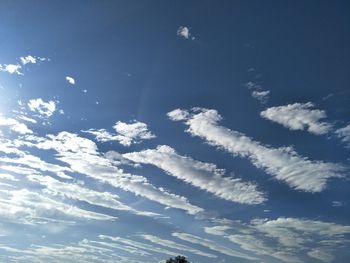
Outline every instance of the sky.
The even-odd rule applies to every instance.
[[[86,1],[0,0],[0,262],[98,262],[159,263],[177,255],[184,255],[192,262],[207,263],[350,262],[350,170],[350,1],[242,1],[142,1]]]

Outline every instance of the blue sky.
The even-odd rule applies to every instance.
[[[350,234],[349,191],[350,109],[350,4],[346,1],[73,1],[3,1],[0,7],[0,260],[6,262],[157,262],[179,254],[187,256],[193,262],[277,262],[348,262]]]

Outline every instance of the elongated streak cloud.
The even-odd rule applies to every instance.
[[[212,193],[220,198],[230,201],[247,204],[258,204],[263,202],[266,200],[263,193],[257,191],[255,184],[242,182],[239,178],[224,177],[224,170],[217,168],[215,164],[197,161],[189,157],[178,155],[174,149],[163,144],[156,149],[150,149],[139,152],[135,152],[124,154],[123,157],[138,163],[152,164],[167,172],[167,173],[208,192]]]
[[[319,192],[325,189],[328,178],[337,177],[341,177],[345,170],[342,165],[318,161],[313,161],[301,156],[290,147],[275,148],[266,146],[250,138],[243,134],[224,127],[218,124],[221,118],[217,111],[212,109],[194,108],[191,113],[185,110],[177,109],[168,113],[168,117],[172,120],[177,121],[183,121],[188,127],[187,132],[194,136],[200,137],[204,139],[210,144],[218,147],[238,156],[249,158],[252,163],[257,167],[263,169],[278,180],[284,181],[292,188],[309,192]]]

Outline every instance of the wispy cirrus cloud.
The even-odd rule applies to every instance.
[[[141,237],[149,241],[158,245],[173,249],[175,249],[184,252],[189,252],[198,255],[211,258],[217,258],[217,256],[209,253],[204,252],[200,250],[193,248],[189,246],[178,243],[171,240],[165,239],[152,235],[146,234],[142,234]]]
[[[155,149],[150,149],[139,152],[126,153],[122,156],[137,163],[151,164],[156,166],[173,176],[201,189],[209,192],[220,198],[230,201],[246,204],[258,204],[264,202],[266,199],[263,193],[258,191],[256,185],[252,183],[244,182],[237,178],[225,176],[225,170],[217,168],[215,164],[202,162],[195,160],[190,157],[180,155],[172,148],[163,144]]]
[[[81,209],[77,207],[52,199],[39,192],[31,191],[27,189],[17,189],[11,190],[7,189],[5,190],[0,190],[0,216],[2,220],[7,220],[11,222],[23,224],[44,224],[42,223],[63,219],[104,220],[117,219],[111,216]]]
[[[210,227],[205,227],[205,232],[209,234],[222,236],[234,243],[239,245],[242,249],[253,252],[257,255],[264,255],[276,258],[285,262],[307,262],[306,256],[318,259],[324,262],[331,262],[335,257],[331,252],[340,249],[338,243],[345,243],[349,241],[343,237],[350,233],[350,227],[329,222],[296,218],[290,218],[278,217],[280,218],[270,220],[268,219],[254,219],[248,224],[244,224],[240,222],[227,221],[221,224]]]
[[[343,143],[348,147],[350,148],[350,124],[347,125],[347,126],[340,128],[335,131],[336,136],[340,138]]]
[[[166,249],[148,244],[143,242],[138,241],[127,238],[119,237],[120,236],[115,236],[99,235],[99,238],[102,240],[107,240],[124,244],[124,245],[128,245],[136,248],[148,251],[152,251],[152,252],[164,254],[168,255],[173,256],[177,255],[177,252]]]
[[[284,181],[291,187],[295,189],[310,192],[319,192],[325,190],[327,179],[341,177],[347,168],[339,164],[317,161],[312,161],[305,157],[301,156],[290,147],[274,148],[270,146],[266,146],[241,133],[219,125],[219,122],[222,118],[217,111],[212,109],[195,108],[190,112],[185,110],[177,109],[168,113],[169,119],[177,121],[183,121],[188,127],[187,132],[194,136],[200,137],[210,144],[242,158],[248,158],[254,166],[261,168],[278,180]]]
[[[101,182],[107,183],[113,186],[135,194],[169,207],[181,209],[186,211],[190,214],[196,214],[204,211],[203,209],[190,203],[185,197],[173,194],[161,187],[156,187],[149,182],[145,177],[124,172],[113,164],[113,162],[98,152],[96,144],[90,140],[68,132],[62,132],[56,135],[49,135],[45,138],[32,136],[27,139],[23,144],[29,147],[35,147],[42,150],[55,150],[58,155],[56,159],[64,163],[68,164],[71,171],[80,173],[97,180]]]
[[[270,93],[270,90],[263,89],[262,85],[257,81],[255,79],[254,81],[250,81],[245,84],[245,88],[246,86],[250,91],[251,89],[251,96],[256,99],[262,104],[266,104],[268,102]],[[255,71],[255,69],[252,69],[252,71]]]
[[[32,174],[28,176],[29,180],[40,184],[45,187],[42,191],[53,196],[61,196],[63,197],[87,202],[91,204],[117,210],[126,211],[138,215],[156,217],[160,217],[161,215],[156,213],[141,211],[136,210],[125,204],[119,201],[119,196],[108,192],[100,192],[93,190],[87,188],[76,183],[69,182],[62,182],[49,176],[35,175]]]
[[[256,99],[262,103],[262,104],[266,104],[269,98],[270,91],[268,90],[260,90],[262,91],[254,90],[256,91],[252,91],[251,96],[252,94],[252,97]]]
[[[212,240],[210,240],[206,238],[201,237],[186,233],[180,232],[174,232],[173,234],[172,232],[172,236],[188,242],[208,248],[212,250],[232,257],[236,257],[251,260],[257,260],[257,258],[230,248],[223,246]]]

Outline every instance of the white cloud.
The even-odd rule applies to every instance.
[[[30,55],[29,55],[25,57],[20,57],[21,62],[24,66],[25,65],[29,63],[35,64],[37,62],[35,57],[34,57]]]
[[[178,109],[167,114],[171,120],[177,120],[182,119],[188,127],[187,132],[194,136],[200,137],[206,140],[209,144],[225,150],[234,155],[242,157],[249,158],[253,165],[264,170],[278,180],[284,181],[292,188],[309,192],[319,192],[325,189],[328,178],[337,177],[341,177],[345,170],[344,167],[338,164],[319,161],[313,161],[296,153],[291,147],[287,147],[275,148],[261,144],[261,143],[252,139],[241,133],[229,129],[218,124],[221,119],[221,117],[216,110],[205,109],[201,108],[194,108],[191,114],[186,111]]]
[[[23,224],[42,224],[50,221],[50,219],[56,220],[66,218],[64,217],[82,219],[87,220],[91,219],[96,220],[110,220],[115,218],[113,217],[81,209],[49,198],[37,192],[32,192],[26,189],[22,189],[13,191],[5,190],[0,190],[0,216],[3,220],[7,220],[11,222]]]
[[[18,115],[17,118],[21,120],[33,123],[37,123],[37,121],[35,119],[27,117],[28,116],[22,115]]]
[[[158,253],[166,254],[172,256],[178,255],[177,254],[177,252],[169,251],[169,250],[158,247],[141,242],[125,238],[114,236],[99,235],[99,238],[103,240],[108,240],[121,243],[127,245],[144,250],[146,250]]]
[[[180,26],[177,30],[177,35],[181,37],[186,39],[190,39],[190,37],[193,41],[195,39],[190,32],[189,28],[185,26]]]
[[[339,201],[332,201],[332,206],[335,207],[343,206],[343,202]]]
[[[58,262],[77,263],[102,262],[115,262],[116,260],[121,263],[139,263],[141,258],[137,259],[120,255],[120,253],[116,254],[114,249],[123,249],[131,254],[142,256],[141,262],[152,263],[146,259],[151,255],[136,253],[138,252],[131,253],[128,251],[133,251],[131,247],[125,246],[119,244],[120,248],[116,247],[106,246],[109,245],[105,242],[93,241],[85,239],[74,243],[69,243],[64,245],[58,244],[54,244],[50,246],[36,245],[32,244],[28,249],[10,247],[0,243],[0,250],[3,250],[9,253],[14,253],[16,256],[11,256],[7,255],[6,259],[15,262],[49,262],[60,263]]]
[[[99,192],[86,188],[74,183],[67,183],[59,181],[53,178],[48,176],[36,175],[29,175],[28,178],[32,181],[37,182],[42,185],[46,187],[43,191],[48,194],[55,196],[59,195],[65,197],[81,201],[87,202],[91,204],[106,207],[112,209],[127,211],[138,215],[158,217],[161,215],[149,212],[141,211],[136,210],[128,206],[117,200],[120,196],[106,192]]]
[[[311,133],[319,135],[321,134],[325,134],[332,130],[332,125],[326,122],[320,121],[328,116],[326,114],[323,110],[314,109],[314,104],[310,102],[306,103],[297,103],[281,106],[268,108],[260,113],[262,117],[272,121],[280,124],[289,129],[294,130],[306,130]]]
[[[252,91],[251,96],[252,94],[252,97],[256,99],[263,104],[267,103],[267,102],[269,98],[270,91],[268,90],[261,91],[255,90],[256,91]]]
[[[348,125],[342,128],[336,130],[335,132],[338,137],[342,139],[340,140],[348,146],[346,147],[350,147],[350,124],[348,124]]]
[[[332,262],[334,260],[334,256],[331,254],[326,252],[326,251],[318,249],[313,249],[306,254],[311,257],[317,259],[323,262]]]
[[[237,257],[246,259],[251,260],[257,260],[257,258],[247,255],[249,254],[242,253],[238,251],[219,245],[217,242],[187,233],[178,233],[176,232],[171,235],[180,239],[188,242],[206,247],[210,249],[232,257]]]
[[[11,74],[23,75],[23,73],[19,71],[21,70],[20,69],[22,68],[21,65],[17,64],[5,64],[1,65],[0,63],[0,71],[7,72]]]
[[[125,251],[129,253],[134,255],[147,256],[151,256],[151,254],[139,248],[133,247],[129,245],[124,245],[120,243],[106,242],[101,241],[83,240],[82,243],[86,243],[95,244],[102,246],[120,250]]]
[[[39,113],[42,116],[46,117],[50,117],[56,110],[56,105],[54,101],[50,101],[46,102],[44,101],[40,98],[36,99],[32,99],[28,102],[28,106],[31,111]]]
[[[155,134],[154,136],[148,129],[147,124],[140,122],[134,121],[136,122],[130,123],[126,123],[118,121],[113,127],[116,131],[117,133],[122,135],[126,137],[129,137],[133,139],[150,139],[155,138]]]
[[[258,191],[255,184],[242,182],[240,179],[224,176],[225,171],[217,168],[215,164],[197,161],[189,157],[178,155],[174,149],[168,146],[162,145],[155,149],[150,149],[139,152],[125,153],[123,157],[138,163],[152,164],[167,172],[167,173],[208,192],[212,193],[218,197],[230,201],[247,204],[258,204],[263,202],[266,200],[263,193]]]
[[[0,112],[0,127],[2,126],[6,126],[11,130],[20,134],[29,134],[34,132],[28,128],[25,124],[21,123],[14,119],[10,118],[5,118]]]
[[[75,85],[75,79],[69,76],[66,76],[66,81],[72,85]]]
[[[29,56],[21,57],[20,56],[20,60],[23,65],[30,64],[28,63],[32,64],[36,64],[39,61],[44,61],[49,60],[48,58],[32,56],[33,55],[27,55]]]
[[[209,253],[204,252],[194,248],[181,244],[175,242],[171,240],[163,239],[153,235],[152,235],[145,234],[140,236],[147,240],[158,245],[159,245],[173,249],[189,252],[195,254],[206,257],[213,258],[217,258],[217,256]]]
[[[141,196],[169,207],[181,209],[186,211],[190,214],[196,214],[204,211],[203,209],[190,203],[185,197],[173,194],[161,187],[156,187],[149,182],[145,177],[127,173],[113,165],[113,162],[100,154],[95,143],[85,138],[79,137],[78,135],[66,132],[62,132],[57,135],[48,135],[47,138],[39,138],[32,136],[32,143],[27,142],[25,145],[47,150],[52,149],[58,152],[57,160],[69,164],[71,170],[88,176],[100,181],[133,193],[138,196]]]
[[[227,222],[223,225],[219,225],[205,228],[205,233],[223,236],[232,242],[239,245],[244,249],[255,253],[258,255],[267,255],[281,260],[285,262],[307,262],[299,258],[304,256],[302,251],[306,251],[308,256],[319,259],[325,262],[330,262],[335,258],[326,250],[333,251],[340,247],[336,244],[347,242],[343,236],[350,233],[350,226],[339,225],[334,223],[311,220],[295,218],[285,218],[281,217],[275,220],[261,219],[252,220],[249,224],[244,224],[237,222]],[[238,232],[240,233],[230,234],[230,231]],[[323,243],[327,239],[327,244]],[[321,250],[325,253],[320,253]]]
[[[124,146],[129,146],[132,144],[138,143],[144,140],[152,139],[156,137],[155,135],[151,133],[148,129],[147,124],[141,122],[135,121],[132,123],[126,123],[118,121],[113,127],[117,134],[113,134],[104,129],[90,129],[82,132],[85,132],[94,135],[98,141],[104,142],[111,141],[117,141]]]

